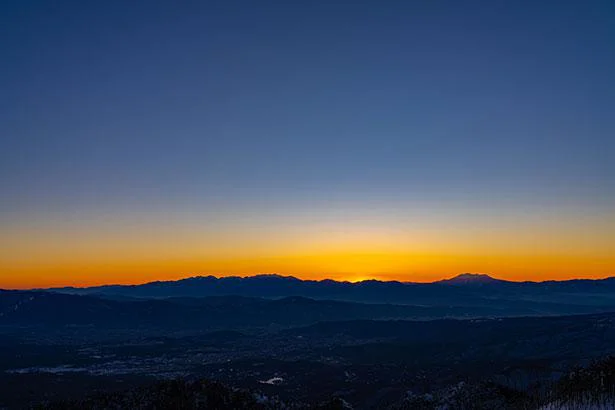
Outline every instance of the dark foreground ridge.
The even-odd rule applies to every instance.
[[[277,398],[284,403],[297,403],[311,406],[339,398],[359,409],[387,408],[403,399],[423,401],[461,395],[469,389],[479,388],[486,394],[516,398],[519,392],[530,393],[536,385],[545,386],[567,374],[570,368],[615,353],[615,313],[594,315],[422,321],[379,320],[319,321],[307,326],[285,326],[270,324],[260,326],[224,325],[217,329],[141,327],[137,322],[134,327],[118,328],[111,325],[0,325],[0,384],[3,388],[0,404],[9,408],[21,408],[33,403],[65,399],[72,402],[93,392],[112,392],[145,385],[161,380],[181,379],[178,389],[192,389],[191,381],[204,379]],[[582,385],[583,378],[572,386]]]
[[[411,409],[424,410],[452,409],[485,410],[499,409],[503,410],[530,409],[542,410],[589,409],[609,409],[615,407],[615,358],[608,357],[585,368],[575,369],[563,376],[559,381],[546,383],[523,390],[516,390],[491,381],[468,383],[462,381],[429,393],[419,394],[408,391],[396,400],[381,404],[379,408],[393,410]],[[353,409],[352,405],[339,396],[317,403],[286,400],[254,390],[231,388],[221,383],[207,380],[183,380],[177,379],[153,384],[148,386],[110,394],[99,394],[79,400],[63,400],[40,404],[33,407],[42,410],[81,409],[86,410],[123,409],[174,409],[178,410],[207,409],[255,409],[270,410],[293,409]]]

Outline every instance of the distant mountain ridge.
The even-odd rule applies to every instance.
[[[59,288],[44,290],[57,293],[99,296],[118,299],[125,298],[153,299],[170,298],[194,298],[230,295],[272,299],[296,296],[320,300],[329,300],[368,303],[433,306],[495,307],[517,311],[529,308],[540,314],[574,313],[582,306],[590,307],[597,312],[611,310],[615,311],[615,279],[553,281],[537,282],[515,282],[498,279],[482,274],[463,274],[452,278],[430,283],[368,280],[355,283],[330,280],[302,280],[292,276],[260,275],[245,277],[231,277],[199,276],[173,281],[159,281],[138,285],[112,285],[84,288]]]
[[[290,275],[268,274],[259,274],[248,276],[222,276],[218,277],[213,275],[201,276],[193,276],[175,280],[159,281],[155,281],[131,285],[114,284],[84,287],[72,287],[72,286],[53,288],[39,288],[31,290],[52,290],[59,291],[66,290],[86,292],[101,289],[107,289],[130,288],[179,285],[193,283],[195,284],[214,281],[218,281],[230,283],[266,281],[266,280],[277,281],[283,281],[289,283],[329,284],[336,285],[357,285],[369,283],[398,284],[419,285],[442,284],[466,284],[487,283],[526,284],[550,284],[601,283],[611,282],[615,283],[615,276],[598,279],[580,279],[558,280],[532,281],[513,281],[496,278],[487,274],[475,273],[462,273],[447,279],[428,282],[396,281],[397,280],[386,281],[375,279],[368,279],[356,282],[342,281],[331,279],[312,280],[308,279],[301,279]]]

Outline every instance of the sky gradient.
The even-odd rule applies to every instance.
[[[480,272],[517,281],[615,276],[615,4],[611,1],[438,1],[434,2],[216,1],[179,5],[174,2],[8,1],[0,3],[0,139],[0,288],[142,282],[204,274],[286,273],[305,278],[433,280],[464,272]]]

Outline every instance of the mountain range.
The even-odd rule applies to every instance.
[[[91,325],[121,327],[224,328],[239,328],[247,326],[293,326],[333,320],[382,319],[422,319],[563,315],[615,312],[615,279],[536,282],[513,282],[496,279],[486,275],[464,274],[453,278],[432,283],[411,283],[371,280],[355,283],[328,280],[316,281],[273,275],[262,275],[250,277],[194,277],[177,281],[159,282],[128,286],[118,285],[83,288],[61,288],[26,291],[0,291],[0,325]]]
[[[290,296],[299,296],[316,299],[338,300],[366,303],[384,303],[433,306],[443,305],[450,306],[474,306],[496,301],[502,305],[508,302],[521,301],[527,303],[575,305],[588,306],[615,306],[615,277],[597,280],[580,279],[561,281],[529,282],[517,282],[502,280],[480,274],[463,274],[452,278],[430,283],[368,280],[354,283],[329,280],[303,280],[290,276],[268,275],[259,275],[247,277],[222,277],[208,276],[193,277],[175,281],[160,281],[137,285],[116,285],[82,288],[67,287],[46,290],[59,293],[113,297],[147,298],[195,297],[235,295],[242,296],[268,298],[278,298]]]

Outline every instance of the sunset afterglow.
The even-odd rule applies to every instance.
[[[242,7],[204,2],[179,10],[172,2],[116,5],[55,3],[46,8],[13,1],[2,14],[3,56],[0,115],[0,289],[111,283],[138,283],[197,275],[249,275],[271,273],[317,279],[430,281],[466,272],[480,272],[515,281],[615,276],[615,65],[610,14],[580,3],[552,6],[490,3],[475,7],[398,1],[386,6],[283,2]]]
[[[433,281],[464,272],[487,272],[498,277],[513,280],[538,280],[606,277],[613,273],[615,266],[615,224],[607,213],[594,212],[590,217],[577,214],[574,208],[560,208],[560,215],[551,214],[550,208],[536,209],[523,215],[520,210],[499,211],[460,209],[454,214],[437,207],[389,206],[385,209],[352,209],[347,205],[331,204],[329,208],[312,206],[309,210],[297,209],[295,213],[281,211],[276,215],[263,211],[262,216],[253,220],[250,214],[218,212],[144,213],[76,218],[60,213],[37,221],[32,215],[27,222],[7,224],[0,237],[1,282],[3,287],[18,288],[73,285],[80,286],[108,283],[140,283],[157,280],[168,280],[197,275],[242,276],[264,273],[274,273],[310,279],[330,279],[354,281],[370,279],[409,281]]]

